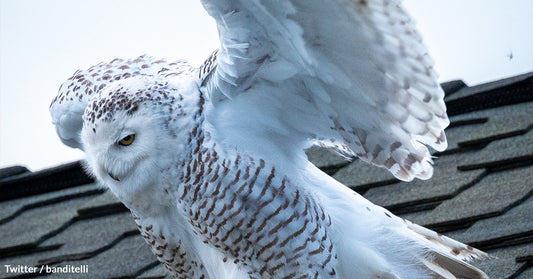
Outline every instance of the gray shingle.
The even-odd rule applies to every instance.
[[[523,263],[516,262],[515,258],[518,256],[524,256],[533,251],[533,244],[528,244],[524,245],[499,249],[490,251],[491,255],[495,258],[488,259],[481,261],[476,262],[476,266],[485,271],[490,278],[497,279],[510,278],[510,276],[514,274],[522,267]]]
[[[113,194],[110,190],[106,190],[103,194],[96,197],[95,197],[82,205],[81,204],[81,209],[108,205],[118,203],[119,201]]]
[[[17,218],[24,221],[16,222],[17,226],[13,225],[13,221],[7,223],[0,226],[0,230],[2,231],[2,238],[0,238],[0,248],[24,244],[30,242],[36,241],[42,236],[50,232],[58,229],[64,224],[68,222],[77,215],[77,210],[80,204],[90,200],[90,196],[78,199],[70,200],[55,204],[45,207],[39,208],[22,213],[23,214]]]
[[[533,278],[533,266],[530,266],[529,268],[522,273],[517,276],[516,279],[529,279]]]
[[[465,157],[463,160],[459,161],[459,166],[477,165],[488,162],[495,161],[499,161],[524,155],[533,155],[533,129],[526,134],[500,140],[494,141],[478,152],[474,152],[469,156]]]
[[[428,202],[441,200],[450,198],[458,192],[468,187],[477,180],[484,170],[478,170],[467,172],[461,172],[457,170],[457,160],[461,161],[470,156],[468,153],[452,156],[443,156],[435,160],[435,169],[433,178],[430,180],[415,180],[411,182],[401,182],[381,187],[376,187],[369,190],[364,194],[364,197],[377,204],[388,207],[403,204],[414,203],[418,201],[423,204],[424,200]],[[440,182],[438,187],[433,187],[434,180]]]
[[[159,264],[159,265],[141,274],[138,278],[138,279],[142,279],[158,277],[171,279],[171,278],[168,272],[162,264]]]
[[[95,183],[83,186],[65,189],[61,191],[55,191],[39,195],[31,196],[19,199],[1,202],[0,205],[0,220],[8,217],[23,207],[31,204],[40,203],[51,200],[58,199],[65,196],[78,194],[91,191],[98,189]],[[58,202],[62,202],[60,199]]]
[[[485,245],[498,245],[497,241],[509,241],[511,236],[515,235],[515,239],[533,232],[533,196],[524,201],[524,202],[508,211],[503,215],[492,218],[481,220],[477,222],[472,226],[466,230],[450,234],[450,236],[460,241],[465,241],[470,243],[477,242],[489,242]],[[504,226],[501,224],[507,224]]]
[[[479,218],[483,216],[492,216],[497,215],[516,202],[527,197],[532,192],[533,188],[530,181],[533,181],[533,167],[527,167],[488,175],[473,187],[463,192],[453,199],[444,202],[428,214],[419,218],[414,218],[413,222],[425,225],[455,221],[463,219]]]
[[[509,106],[512,108],[506,114],[502,108],[500,108],[467,114],[466,113],[467,118],[463,115],[451,118],[456,123],[462,120],[471,119],[486,119],[485,123],[470,125],[465,125],[457,127],[453,127],[446,130],[446,134],[449,144],[448,149],[453,149],[458,147],[458,143],[461,142],[469,141],[488,137],[488,135],[501,135],[506,134],[531,127],[533,123],[532,112],[533,114],[533,103],[526,103],[513,106]],[[479,118],[475,118],[474,114],[478,114]]]
[[[369,164],[360,160],[356,160],[345,167],[341,169],[333,175],[333,178],[348,186],[356,189],[360,186],[378,182],[389,182],[386,184],[394,183],[398,181],[390,172],[383,168],[379,168]]]
[[[349,163],[349,161],[331,150],[318,147],[314,146],[307,150],[306,152],[308,159],[314,163],[319,168],[323,167],[327,167],[341,165],[345,165]]]
[[[39,247],[58,245],[59,243],[59,248],[38,253],[33,253],[8,259],[0,260],[0,265],[17,263],[29,266],[39,266],[42,264],[59,265],[63,265],[66,260],[70,258],[76,258],[80,259],[90,257],[91,253],[95,254],[94,251],[114,249],[113,247],[106,247],[121,236],[127,230],[136,230],[136,226],[131,218],[129,213],[124,213],[97,218],[79,221],[71,225],[64,231],[44,242]]]
[[[78,265],[84,264],[89,266],[89,272],[85,274],[76,275],[76,278],[106,278],[127,276],[135,274],[139,270],[156,260],[155,257],[145,243],[144,239],[138,235],[123,239],[111,249],[99,254],[92,258],[82,261],[69,261],[61,263],[60,266],[64,266],[68,264],[79,266]],[[60,276],[56,278],[62,278]]]
[[[78,221],[63,232],[43,243],[43,245],[64,244],[58,251],[54,252],[52,256],[77,253],[89,252],[100,248],[108,244],[125,232],[137,229],[136,225],[131,217],[131,213],[121,213],[97,218]],[[46,260],[42,256],[40,260]],[[87,235],[88,230],[92,233]]]
[[[453,121],[459,121],[463,120],[485,118],[492,119],[496,121],[503,118],[509,118],[511,119],[523,116],[531,115],[533,112],[533,102],[526,102],[517,104],[504,106],[490,109],[480,110],[451,117],[449,118]]]
[[[469,87],[464,87],[460,89],[449,97],[444,100],[449,101],[454,100],[465,97],[475,94],[488,91],[507,86],[529,79],[533,77],[533,73],[529,72],[531,73],[526,73],[519,75],[486,83],[481,84]]]

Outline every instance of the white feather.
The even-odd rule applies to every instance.
[[[409,17],[395,1],[346,1],[325,2],[317,0],[304,2],[292,1],[283,11],[282,4],[263,1],[203,1],[204,5],[210,14],[217,20],[222,44],[222,51],[217,62],[218,66],[207,81],[209,90],[204,93],[210,96],[216,95],[218,87],[220,94],[230,97],[233,101],[252,92],[248,89],[256,87],[265,81],[273,82],[268,90],[262,85],[260,90],[278,91],[283,93],[271,95],[279,96],[284,99],[274,113],[261,115],[275,119],[305,119],[305,109],[322,112],[321,117],[328,120],[322,123],[293,121],[297,125],[289,128],[300,132],[291,138],[299,137],[301,142],[309,140],[332,139],[355,150],[361,149],[353,143],[361,143],[369,151],[361,153],[357,152],[360,157],[379,166],[390,168],[387,154],[379,154],[379,159],[373,156],[372,151],[377,145],[384,149],[396,142],[400,142],[405,150],[417,157],[428,159],[431,155],[425,150],[419,150],[410,142],[416,140],[442,151],[447,146],[440,135],[449,122],[446,117],[442,91],[437,82],[432,62],[428,56],[425,48]],[[406,173],[395,173],[399,179],[410,180],[416,177],[426,179],[432,165],[418,163],[418,167],[410,167],[405,155],[398,163]],[[248,44],[247,51],[234,58],[226,46],[232,44]],[[297,95],[306,100],[313,100],[313,106],[307,106],[303,103],[293,103],[287,99],[287,95]],[[354,134],[343,132],[360,128],[365,135],[374,135],[371,142],[367,142]],[[231,136],[241,133],[235,130],[225,142],[239,141]],[[264,107],[269,100],[249,105]],[[335,126],[336,134],[331,133],[332,121],[341,125]],[[223,124],[217,129],[228,129]],[[244,120],[235,117],[232,122]]]
[[[485,273],[462,261],[487,256],[480,251],[399,218],[348,189],[308,162],[303,150],[313,144],[336,149],[346,157],[358,156],[363,160],[386,168],[401,180],[428,179],[433,171],[427,144],[438,150],[447,148],[443,130],[448,124],[442,91],[438,85],[432,62],[411,20],[397,0],[329,1],[204,0],[203,4],[217,22],[222,48],[213,54],[200,69],[194,69],[182,62],[171,63],[143,56],[133,60],[117,60],[77,72],[62,88],[50,108],[59,136],[65,143],[86,150],[89,171],[102,182],[134,213],[141,232],[158,258],[176,275],[217,278],[280,277],[298,273],[329,278],[456,278],[486,278]],[[123,146],[122,139],[135,135],[135,143]],[[296,262],[282,269],[293,258]],[[271,256],[260,255],[268,249]]]

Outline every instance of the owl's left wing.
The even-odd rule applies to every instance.
[[[332,147],[349,156],[355,155],[366,161],[388,169],[399,179],[408,180],[415,178],[428,179],[432,174],[431,158],[426,145],[430,145],[437,150],[444,150],[447,145],[443,130],[449,123],[441,89],[432,62],[412,21],[397,0],[308,0],[278,1],[256,0],[202,0],[206,10],[216,20],[222,47],[210,57],[200,69],[199,76],[202,91],[210,103],[207,114],[219,142],[248,150],[258,150],[264,154],[276,153],[279,148],[283,148],[289,153],[297,149],[300,153],[311,144]]]
[[[49,108],[52,118],[52,123],[56,126],[56,131],[63,143],[70,147],[82,149],[80,134],[83,122],[82,116],[88,103],[97,93],[110,84],[117,81],[140,75],[152,76],[177,74],[181,71],[190,70],[190,67],[183,61],[168,62],[162,59],[158,59],[144,55],[133,59],[126,60],[122,59],[115,59],[107,63],[103,62],[93,66],[86,70],[78,70],[65,82],[61,86],[57,95],[53,100]]]

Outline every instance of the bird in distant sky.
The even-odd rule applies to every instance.
[[[427,145],[442,152],[447,146],[444,129],[449,123],[441,89],[431,59],[413,22],[398,1],[386,0],[286,1],[202,0],[204,7],[217,23],[221,45],[198,69],[182,61],[171,62],[147,56],[126,60],[118,59],[77,72],[63,84],[50,109],[59,136],[65,144],[85,150],[88,171],[111,190],[130,210],[141,232],[157,257],[176,278],[488,278],[483,272],[465,261],[485,257],[485,253],[405,220],[370,202],[321,171],[307,160],[304,150],[314,145],[332,149],[347,157],[354,157],[386,169],[400,180],[429,179],[434,171]]]

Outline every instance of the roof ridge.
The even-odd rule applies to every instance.
[[[453,116],[476,111],[489,109],[503,106],[529,102],[533,102],[533,72],[518,81],[511,83],[502,82],[499,86],[491,88],[487,90],[478,91],[475,87],[470,87],[463,89],[460,97],[452,99],[445,100],[447,107],[448,116]]]
[[[81,161],[75,161],[35,172],[25,172],[21,174],[0,179],[0,202],[29,196],[36,195],[92,183],[94,183],[94,179],[88,176],[83,169]]]

